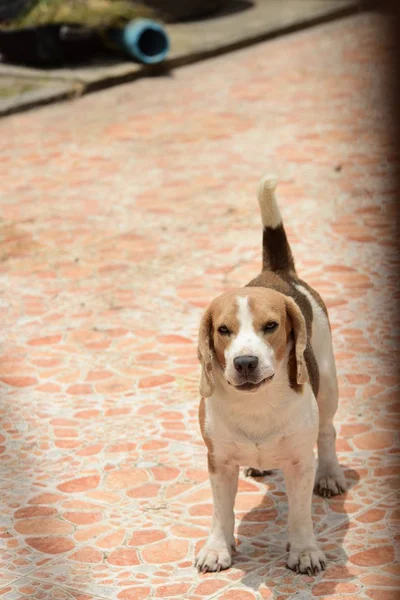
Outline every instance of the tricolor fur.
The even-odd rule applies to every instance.
[[[266,177],[261,181],[258,196],[263,225],[263,265],[261,274],[244,287],[216,298],[207,309],[200,325],[198,354],[202,369],[200,387],[201,399],[199,417],[202,434],[208,450],[208,462],[214,502],[214,515],[212,529],[208,540],[195,561],[201,571],[213,571],[229,567],[232,561],[234,510],[239,466],[250,466],[253,474],[280,467],[284,470],[290,508],[289,517],[289,567],[300,572],[314,573],[324,568],[326,559],[316,546],[311,519],[311,500],[313,487],[322,495],[329,496],[342,493],[346,486],[336,456],[333,420],[338,400],[336,372],[327,310],[319,294],[298,277],[275,195],[276,178]],[[318,441],[318,467],[316,478],[313,448]]]

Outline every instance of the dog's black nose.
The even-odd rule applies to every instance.
[[[238,373],[247,376],[253,371],[257,368],[259,360],[258,357],[249,355],[244,355],[235,358],[233,362],[234,362],[234,366]]]

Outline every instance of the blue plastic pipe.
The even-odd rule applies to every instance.
[[[138,19],[130,22],[123,28],[119,30],[113,30],[111,33],[112,40],[117,44],[119,48],[135,60],[145,64],[154,64],[162,62],[167,56],[169,49],[169,39],[162,25],[154,21],[147,19]]]

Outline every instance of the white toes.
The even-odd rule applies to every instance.
[[[314,491],[321,496],[329,498],[332,496],[343,494],[346,490],[346,482],[341,468],[338,466],[331,469],[318,469],[316,477]]]
[[[205,573],[208,572],[218,572],[228,568],[232,565],[231,550],[225,546],[219,547],[207,544],[198,554],[195,561],[195,565],[199,572]]]
[[[291,549],[287,563],[287,567],[296,572],[297,573],[307,574],[311,576],[316,574],[321,571],[325,570],[326,564],[326,559],[323,553],[315,547],[313,548],[308,548],[297,550]]]

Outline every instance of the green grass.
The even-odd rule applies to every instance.
[[[77,23],[92,27],[105,27],[122,25],[133,19],[143,17],[155,17],[154,11],[138,3],[127,0],[38,0],[33,2],[25,13],[7,24],[6,28],[20,28],[39,25],[64,22]]]
[[[0,79],[0,98],[6,98],[19,95],[32,90],[38,87],[37,83],[35,83],[24,81],[20,81],[4,79]]]

